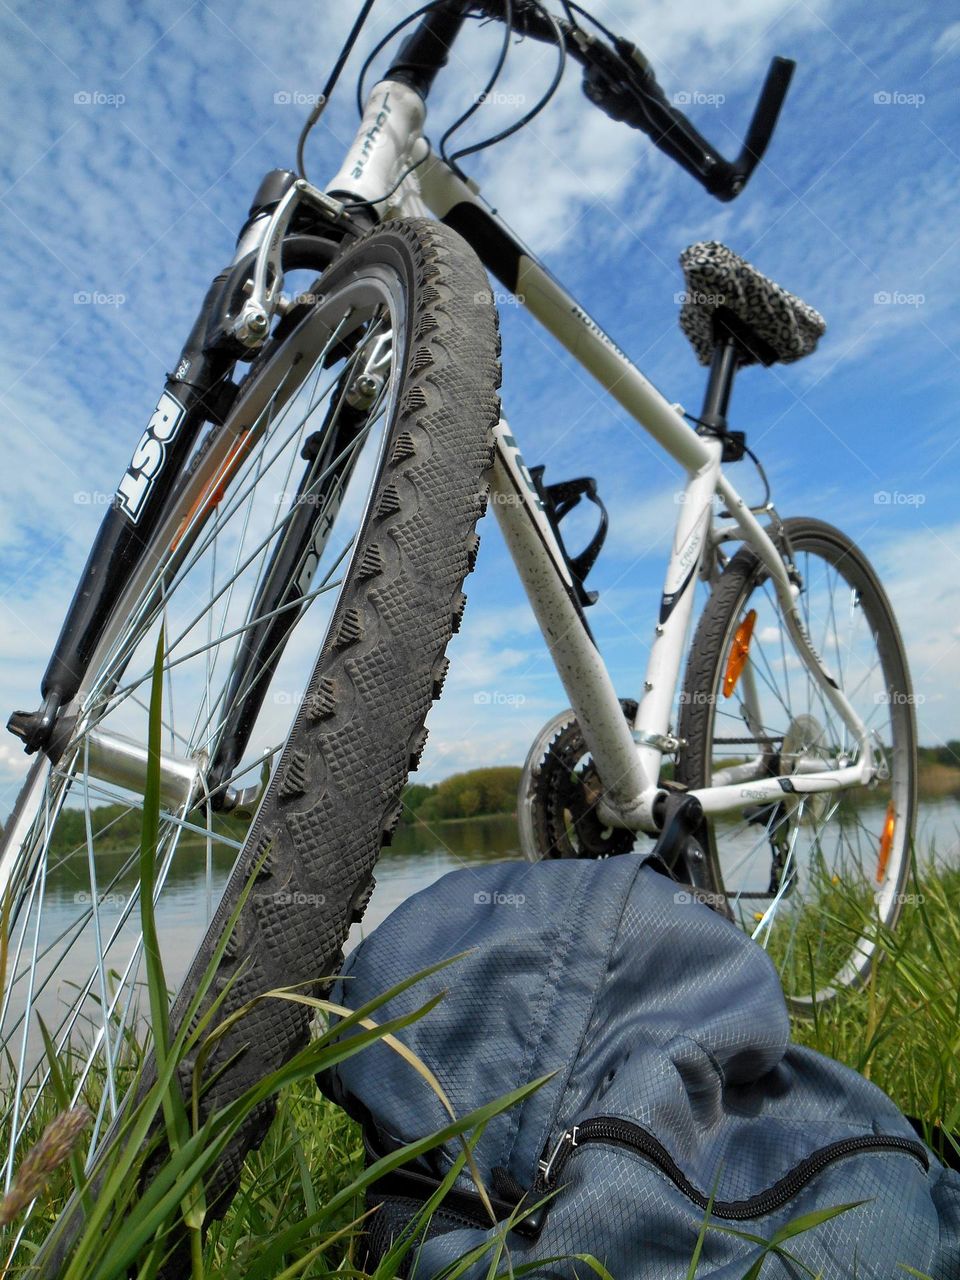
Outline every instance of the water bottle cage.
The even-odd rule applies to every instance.
[[[598,592],[586,590],[584,583],[599,555],[607,535],[609,522],[608,513],[598,493],[595,478],[582,477],[547,485],[543,483],[545,467],[541,465],[530,468],[531,477],[571,574],[580,604],[585,608],[598,600]],[[577,556],[570,556],[561,531],[561,522],[580,502],[584,497],[598,508],[600,515],[598,528],[586,547]]]

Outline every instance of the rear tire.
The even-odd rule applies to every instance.
[[[874,960],[876,927],[896,927],[913,842],[917,779],[915,708],[905,651],[893,611],[876,574],[855,544],[833,526],[801,517],[782,522],[804,585],[799,605],[809,635],[861,719],[875,734],[877,753],[888,776],[874,786],[796,801],[787,795],[778,806],[744,805],[744,810],[705,821],[702,834],[711,889],[725,896],[741,925],[769,947],[794,1012],[809,1013],[813,1003],[831,999],[839,988],[865,982]],[[802,755],[826,762],[845,756],[857,759],[848,734],[795,654],[765,569],[749,548],[741,548],[724,569],[699,622],[685,673],[678,730],[683,745],[676,776],[689,789],[709,787],[718,772],[764,754],[765,772],[789,774]],[[748,661],[729,697],[722,685],[735,634],[754,609]],[[751,671],[761,714],[759,725],[748,725],[741,696]],[[881,847],[884,825],[892,812],[894,835],[884,853]],[[777,885],[787,886],[779,904],[773,901]]]

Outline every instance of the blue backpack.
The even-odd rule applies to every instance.
[[[402,904],[350,956],[333,998],[355,1009],[401,979],[464,951],[468,954],[395,997],[376,1014],[379,1021],[411,1013],[439,991],[446,997],[400,1037],[431,1068],[460,1116],[552,1071],[547,1084],[487,1124],[474,1156],[498,1220],[547,1200],[509,1230],[496,1226],[464,1170],[406,1259],[406,1275],[431,1280],[479,1244],[492,1248],[462,1274],[470,1278],[515,1271],[565,1279],[594,1273],[577,1255],[592,1255],[615,1280],[682,1280],[703,1234],[696,1275],[714,1280],[814,1276],[886,1280],[918,1274],[936,1280],[960,1280],[960,1175],[939,1163],[892,1101],[853,1070],[791,1042],[788,1016],[775,970],[766,953],[731,924],[634,855],[608,860],[505,863],[453,872]],[[343,1061],[325,1087],[361,1123],[370,1160],[443,1128],[450,1120],[428,1083],[389,1047],[377,1044]],[[453,1140],[379,1181],[371,1194],[366,1245],[371,1268],[410,1225],[463,1149]],[[798,1234],[774,1236],[807,1214],[853,1204]]]

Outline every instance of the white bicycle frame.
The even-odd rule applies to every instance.
[[[566,560],[512,432],[504,419],[498,429],[491,499],[509,549],[605,789],[602,817],[614,824],[655,833],[658,827],[656,811],[665,794],[658,783],[663,755],[678,745],[669,728],[699,576],[710,576],[719,544],[734,537],[752,548],[768,572],[796,652],[857,743],[856,761],[825,770],[822,758],[803,758],[790,776],[766,777],[762,757],[722,771],[712,786],[693,792],[709,815],[780,799],[784,793],[809,794],[868,784],[876,774],[871,736],[814,648],[797,606],[798,593],[780,551],[721,469],[721,441],[697,434],[587,313],[489,209],[474,183],[465,182],[431,150],[422,132],[426,108],[418,93],[389,79],[374,86],[346,160],[326,190],[370,203],[382,218],[433,215],[463,229],[465,209],[477,217],[510,256],[510,277],[504,281],[520,302],[685,470],[687,477],[638,710],[632,727],[625,719],[618,696],[583,615]],[[757,696],[747,666],[742,691],[748,719]],[[729,523],[719,527],[713,518],[716,494],[728,513]]]

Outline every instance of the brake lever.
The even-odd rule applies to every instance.
[[[795,68],[795,62],[777,56],[772,60],[738,157],[729,162],[704,138],[686,116],[667,99],[648,60],[635,45],[616,36],[612,48],[584,32],[576,32],[568,42],[571,52],[584,67],[583,93],[609,115],[647,133],[654,143],[700,182],[715,197],[726,203],[740,194],[768,146]]]

